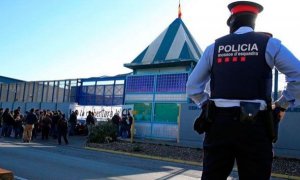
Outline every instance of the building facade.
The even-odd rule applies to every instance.
[[[185,85],[189,74],[201,56],[202,52],[181,18],[176,18],[153,42],[130,63],[123,65],[133,70],[133,75],[127,76],[126,80],[125,99],[125,104],[134,104],[134,115],[136,132],[136,136],[140,137],[165,139],[178,141],[180,119],[181,105],[185,104],[189,101],[186,95]]]

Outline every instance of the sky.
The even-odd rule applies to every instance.
[[[136,57],[162,32],[178,17],[178,0],[42,0],[0,0],[0,76],[4,76],[28,81],[72,79],[94,77],[106,75],[110,76],[132,72],[122,64],[130,63]],[[230,14],[227,5],[233,1],[225,0],[181,0],[182,19],[199,46],[203,50],[217,38],[228,33],[226,21]],[[297,0],[257,0],[257,2],[264,6],[264,11],[259,14],[256,23],[256,30],[270,32],[294,53],[300,59],[300,15]]]

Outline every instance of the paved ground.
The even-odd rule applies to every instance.
[[[126,163],[131,164],[134,166],[132,170],[133,172],[126,172],[126,174],[130,174],[130,179],[149,179],[149,177],[156,179],[179,179],[177,178],[199,179],[201,175],[201,171],[202,167],[190,165],[192,166],[181,165],[168,164],[168,168],[164,170],[160,168],[158,169],[147,166],[150,164],[156,164],[160,161],[154,160],[150,160],[146,166],[145,164],[143,169],[137,169],[136,165],[149,160],[144,160],[140,158],[132,157],[133,155],[128,156],[128,155],[123,156],[119,157],[121,154],[117,154],[115,158],[107,161],[115,161],[115,164],[110,168],[115,168],[115,166],[119,166],[119,163]],[[76,160],[80,162],[85,163],[93,164],[102,169],[104,168],[101,166],[107,166],[106,161],[96,162],[90,161],[92,157],[97,157],[100,159],[104,159],[104,157],[114,157],[110,151],[110,156],[106,153],[94,151],[89,151],[84,149],[86,137],[82,136],[73,136],[69,138],[69,145],[58,145],[57,140],[50,139],[49,141],[44,141],[37,139],[28,145],[29,144],[25,144],[25,146],[33,147],[30,151],[38,149],[34,147],[51,147],[46,151],[52,155],[50,158],[50,160],[52,156],[58,160],[55,156],[61,157],[61,159],[70,160],[70,161],[75,158],[81,158]],[[8,146],[12,144],[16,147],[24,147],[24,143],[21,143],[20,140],[16,140],[12,138],[0,138],[0,147]],[[290,177],[282,175],[274,175],[273,179],[300,179],[296,177]],[[109,179],[115,179],[112,177],[118,177],[117,179],[121,177],[123,173],[119,172],[119,176],[114,176],[110,174],[103,175],[101,179],[105,179],[109,176]],[[238,179],[237,171],[233,171],[231,175],[228,179]],[[7,161],[13,161],[10,156],[15,156],[12,154],[7,154],[6,158],[8,158]],[[97,171],[95,168],[95,172],[91,171],[90,173],[97,177]],[[83,180],[85,176],[73,176]],[[2,158],[0,165],[4,162],[5,158]],[[23,162],[17,159],[16,159],[16,163]],[[123,179],[127,179],[129,176],[125,175]],[[164,164],[159,167],[166,167]],[[19,171],[21,174],[25,172]],[[16,179],[20,178],[16,175]],[[134,172],[139,172],[138,175]],[[33,156],[30,158],[37,158]],[[150,175],[151,172],[155,174]],[[146,157],[149,159],[152,157]],[[0,156],[4,155],[4,153]],[[64,162],[60,162],[63,164]],[[48,167],[51,169],[52,167]],[[104,172],[101,174],[105,174]]]
[[[80,138],[70,138],[70,145],[58,145],[53,141],[48,142],[34,141],[31,143],[23,143],[10,138],[0,138],[0,152],[1,156],[0,167],[11,170],[13,171],[16,179],[31,179],[47,180],[60,179],[69,180],[86,179],[138,179],[136,180],[145,179],[199,179],[201,175],[200,167],[169,162],[147,159],[128,156],[120,154],[116,154],[94,151],[89,150],[82,148],[83,142]]]

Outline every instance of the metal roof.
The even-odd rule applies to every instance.
[[[185,62],[182,64],[186,64],[188,60],[189,61],[197,62],[201,56],[203,52],[202,51],[181,19],[182,18],[176,18],[155,40],[130,63],[124,65],[124,66],[132,69],[152,67],[154,66],[158,67],[164,66],[167,64],[172,66],[173,63],[176,66],[181,64],[177,62]]]
[[[0,76],[0,83],[12,83],[25,82],[25,81],[17,79],[4,76]]]

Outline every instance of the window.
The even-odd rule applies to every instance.
[[[156,92],[185,92],[188,75],[187,73],[182,73],[184,74],[166,74],[158,75],[157,78],[157,85]]]
[[[155,105],[155,117],[154,121],[156,122],[171,123],[177,123],[179,112],[179,108],[178,104],[172,103],[158,103],[156,104]]]
[[[152,107],[152,103],[135,103],[134,106],[134,110],[136,113],[134,116],[135,121],[142,122],[149,122],[151,121]]]
[[[152,75],[147,75],[143,76],[131,76],[127,78],[126,89],[126,93],[134,93],[141,92],[139,93],[153,92],[154,84],[154,76]]]

